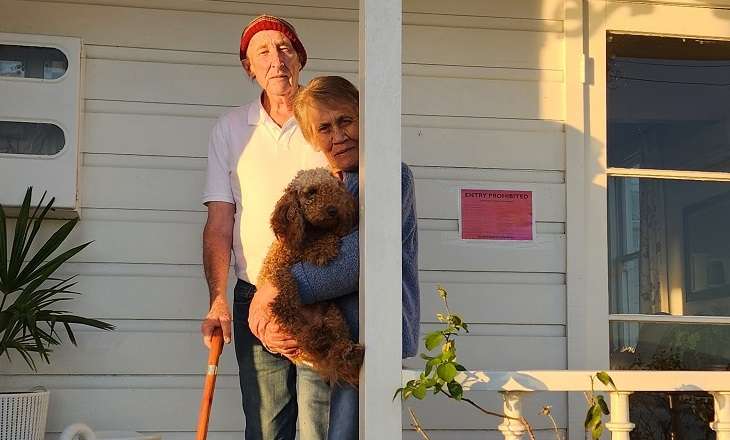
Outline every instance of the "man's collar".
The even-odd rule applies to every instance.
[[[278,127],[276,123],[266,111],[262,103],[263,96],[263,90],[254,104],[250,106],[248,112],[248,125],[260,125],[267,122],[272,125]],[[296,125],[296,121],[292,115],[287,122],[279,129],[283,130],[287,130],[290,125]]]
[[[248,112],[248,125],[258,125],[262,123],[265,119],[267,115],[265,110],[262,104],[261,100],[263,96],[263,92],[259,96],[255,104],[250,106]]]

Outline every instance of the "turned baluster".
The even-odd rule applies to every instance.
[[[521,440],[527,431],[527,429],[521,421],[516,419],[520,419],[522,416],[522,405],[521,396],[522,392],[516,391],[504,391],[500,392],[503,398],[503,411],[505,415],[512,418],[504,418],[502,422],[498,427],[506,440]]]
[[[621,391],[614,391],[609,393],[610,397],[610,421],[604,425],[610,431],[612,440],[629,440],[629,433],[634,429],[635,424],[630,422],[629,411],[629,396],[633,392]]]
[[[730,440],[730,392],[714,392],[712,393],[714,400],[714,409],[715,417],[714,421],[710,423],[710,427],[715,431],[717,440]]]

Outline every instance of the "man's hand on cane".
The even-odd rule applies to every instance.
[[[218,297],[212,304],[208,313],[201,324],[201,332],[203,336],[203,342],[206,347],[210,349],[212,341],[212,336],[214,328],[221,328],[223,335],[224,343],[230,343],[231,339],[231,323],[232,319],[229,307],[225,298]]]

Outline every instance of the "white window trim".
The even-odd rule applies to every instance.
[[[650,178],[665,180],[683,180],[706,181],[730,181],[730,173],[722,172],[685,171],[677,170],[667,170],[647,169],[615,168],[611,167],[606,170],[608,175],[614,177],[627,177]]]
[[[650,323],[665,323],[688,324],[710,324],[723,325],[730,324],[730,316],[698,316],[676,315],[658,315],[636,314],[609,314],[608,317],[609,322],[627,322]]]
[[[590,0],[583,3],[587,26],[576,17],[566,16],[566,161],[568,253],[568,368],[608,368],[608,244],[607,181],[609,175],[648,178],[730,181],[730,174],[725,173],[642,169],[607,168],[606,160],[606,32],[653,35],[686,36],[713,39],[730,39],[727,26],[730,15],[728,10],[664,4],[645,4],[603,0]],[[576,84],[572,70],[577,64],[579,72],[585,72],[585,84]],[[644,14],[638,14],[637,9],[650,9]],[[584,28],[583,34],[574,30]]]
[[[78,217],[79,209],[78,187],[83,113],[83,85],[84,57],[82,41],[78,38],[29,34],[0,33],[0,43],[10,45],[50,47],[60,50],[66,56],[68,63],[66,72],[59,78],[52,80],[32,78],[0,78],[0,92],[10,105],[0,103],[0,119],[10,121],[50,123],[58,126],[64,133],[65,145],[57,154],[50,156],[7,154],[0,155],[0,185],[4,189],[0,201],[7,206],[18,206],[28,185],[34,187],[32,204],[38,203],[44,191],[48,190],[56,198],[54,217]]]
[[[694,36],[701,38],[730,39],[727,24],[730,20],[730,10],[713,8],[700,2],[693,6],[675,4],[597,0],[565,0],[565,133],[566,144],[567,322],[567,368],[592,370],[609,367],[609,316],[607,182],[608,173],[615,175],[658,178],[680,178],[680,174],[664,170],[629,170],[616,168],[608,169],[606,162],[606,31],[658,35]],[[584,405],[583,397],[574,393],[569,396],[569,438],[583,436],[581,409]],[[681,172],[681,179],[730,181],[725,173]],[[640,320],[649,318],[622,314],[620,318]],[[705,320],[709,317],[682,317],[683,321]]]
[[[592,163],[589,146],[588,108],[589,104],[588,49],[588,32],[589,4],[584,0],[565,0],[565,58],[564,69],[565,81],[566,215],[566,306],[567,366],[569,370],[586,370],[608,366],[608,324],[605,329],[605,338],[601,339],[603,332],[601,326],[595,327],[590,324],[599,320],[603,320],[608,313],[608,296],[599,292],[589,295],[591,282],[596,272],[595,264],[589,265],[587,260],[591,243],[588,239],[594,228],[586,222],[591,213],[588,207],[597,203],[588,203],[588,185],[595,171],[587,169],[586,165]],[[580,438],[584,436],[583,418],[585,399],[577,393],[568,393],[568,438]],[[593,339],[606,342],[606,349],[593,349]],[[593,272],[588,273],[589,266],[593,266]]]

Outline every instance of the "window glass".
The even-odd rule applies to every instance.
[[[609,33],[607,40],[607,158],[609,167],[707,171],[730,171],[730,111],[727,104],[730,100],[730,41],[719,41],[669,37],[617,34]]]
[[[615,370],[705,370],[724,371],[730,369],[730,325],[709,325],[654,323],[616,322],[610,324],[611,340],[610,369]],[[715,433],[710,429],[710,421],[714,420],[713,399],[710,393],[696,391],[692,392],[635,392],[629,398],[629,419],[636,425],[631,433],[631,439],[716,439]]]
[[[50,156],[59,153],[63,148],[65,144],[65,137],[61,128],[56,125],[48,123],[0,121],[0,153],[8,154],[27,155],[45,155]]]
[[[685,210],[683,217],[684,226],[685,258],[686,273],[685,278],[685,297],[692,315],[709,314],[706,306],[701,308],[700,304],[707,302],[716,304],[716,312],[725,315],[730,315],[730,308],[722,301],[717,301],[730,296],[730,233],[727,227],[727,216],[730,212],[730,193],[722,192],[717,196],[694,203]]]
[[[609,309],[613,316],[610,328],[610,369],[679,370],[730,370],[730,326],[723,318],[707,323],[689,323],[679,316],[707,316],[730,317],[730,231],[726,219],[730,218],[730,182],[695,180],[702,177],[695,172],[730,172],[730,111],[727,104],[730,97],[730,41],[607,33],[606,74],[608,197]],[[631,438],[675,438],[688,439],[715,438],[708,425],[713,418],[713,399],[706,393],[634,393],[630,398],[630,418],[636,425]],[[646,169],[673,170],[674,176],[687,180],[642,177]],[[635,169],[621,172],[619,177],[612,168]]]
[[[68,67],[68,61],[65,55],[58,49],[46,47],[9,45],[0,44],[0,77],[26,78],[47,79],[56,79],[61,77],[66,71]]]
[[[612,322],[610,325],[611,337],[611,369],[685,370],[730,370],[730,325],[620,322]]]
[[[726,226],[730,213],[730,183],[682,180],[670,180],[609,176],[608,206],[609,218],[609,239],[610,311],[614,314],[623,313],[730,316],[730,229]]]

